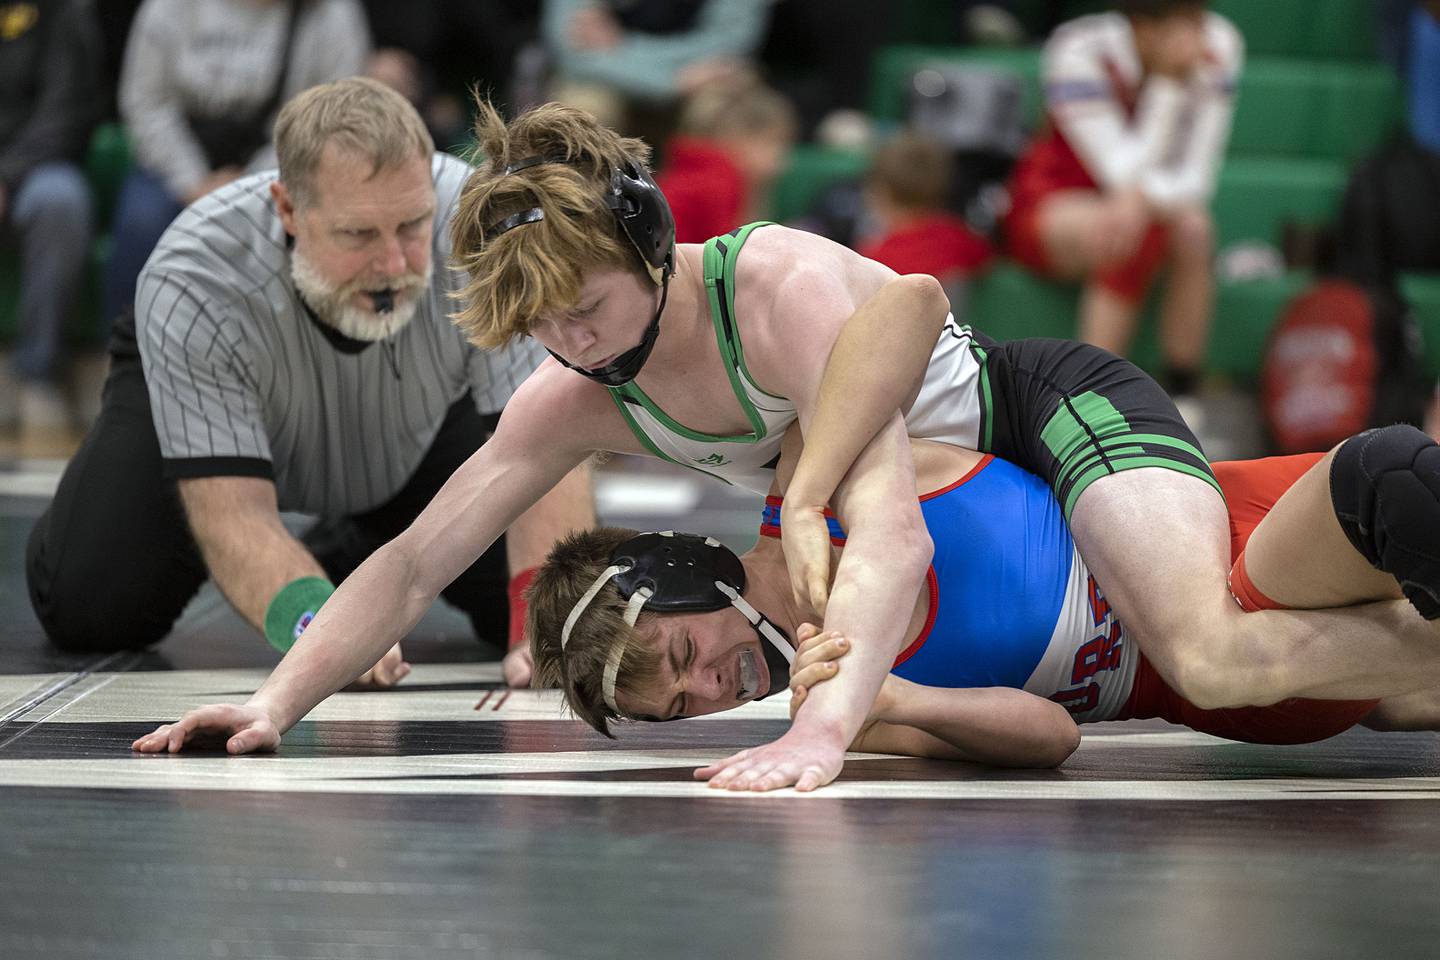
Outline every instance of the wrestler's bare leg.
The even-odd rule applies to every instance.
[[[1070,521],[1076,543],[1107,598],[1153,665],[1176,691],[1202,709],[1269,704],[1292,696],[1343,699],[1381,698],[1440,687],[1440,638],[1406,601],[1389,601],[1337,610],[1242,612],[1228,591],[1229,537],[1227,509],[1218,493],[1204,481],[1165,468],[1142,468],[1107,476],[1091,485],[1079,498]]]
[[[1336,520],[1330,494],[1330,472],[1335,453],[1333,449],[1290,487],[1255,529],[1245,548],[1246,571],[1258,590],[1278,603],[1295,608],[1330,607],[1403,597],[1394,577],[1371,566],[1349,542]],[[1389,731],[1440,730],[1440,689],[1431,689],[1412,694],[1385,698],[1362,723],[1372,729]]]
[[[1335,453],[1334,449],[1309,469],[1285,492],[1256,527],[1245,547],[1245,569],[1257,589],[1278,604],[1299,610],[1347,606],[1370,601],[1399,599],[1403,597],[1394,577],[1371,566],[1351,544],[1337,521],[1330,494],[1330,472]]]

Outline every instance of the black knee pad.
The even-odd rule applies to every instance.
[[[1374,567],[1394,576],[1406,597],[1427,620],[1440,619],[1440,447],[1420,430],[1406,424],[1369,430],[1345,442],[1336,453],[1330,473],[1331,500],[1339,523],[1351,543]]]

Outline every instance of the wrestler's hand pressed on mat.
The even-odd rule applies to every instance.
[[[804,506],[787,499],[781,506],[781,543],[795,601],[801,608],[823,621],[828,598],[831,558],[831,546],[829,530],[823,506]]]
[[[396,685],[411,672],[410,665],[404,661],[400,645],[396,643],[372,668],[355,680],[353,686],[362,687],[385,688]]]
[[[533,672],[533,656],[528,646],[521,646],[510,650],[502,660],[502,669],[504,680],[509,688],[524,688],[530,685]]]
[[[799,792],[811,791],[834,780],[843,766],[846,745],[809,731],[798,731],[794,727],[778,740],[763,746],[744,750],[714,764],[695,771],[695,778],[708,781],[712,788],[740,791],[767,791],[792,786]]]
[[[132,750],[145,753],[178,752],[187,746],[198,747],[223,745],[227,752],[233,755],[258,752],[274,752],[280,743],[280,734],[270,716],[262,710],[254,707],[225,704],[201,706],[188,712],[176,723],[164,725],[132,742]]]

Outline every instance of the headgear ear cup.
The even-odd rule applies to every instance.
[[[658,285],[673,272],[675,226],[673,213],[663,193],[645,168],[635,163],[626,163],[613,169],[607,203],[619,225],[650,270],[652,278]]]

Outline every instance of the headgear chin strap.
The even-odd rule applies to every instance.
[[[622,354],[609,364],[600,368],[588,369],[573,365],[552,350],[546,350],[550,355],[565,367],[609,387],[620,387],[634,380],[649,357],[658,336],[660,319],[666,304],[670,274],[666,272],[662,281],[660,302],[638,345]]]
[[[661,288],[660,303],[639,344],[603,368],[585,369],[571,364],[552,351],[551,355],[564,366],[609,387],[622,386],[634,380],[649,357],[658,336],[659,321],[668,295],[668,282],[675,270],[675,222],[668,202],[644,165],[632,160],[613,168],[604,201],[619,226],[639,255],[652,281]],[[545,219],[543,209],[536,207],[513,214],[492,225],[484,234],[491,239],[518,227]],[[542,155],[528,157],[507,166],[502,175],[508,175],[535,166],[550,163],[574,163],[564,155]]]
[[[562,655],[576,622],[605,584],[613,579],[621,598],[627,601],[624,622],[633,627],[642,609],[652,612],[707,612],[734,606],[757,632],[770,675],[770,688],[756,700],[772,695],[787,687],[794,650],[782,632],[740,596],[746,585],[745,569],[735,554],[713,538],[667,531],[639,535],[618,546],[611,556],[611,563],[577,602],[567,618],[561,634]],[[624,715],[616,703],[616,684],[626,642],[618,642],[611,649],[602,676],[602,691],[606,704],[618,715]]]

